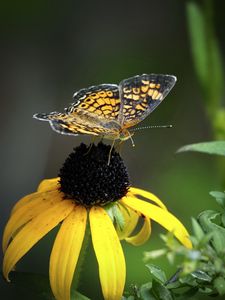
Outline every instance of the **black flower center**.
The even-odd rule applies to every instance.
[[[79,147],[75,148],[73,152],[69,155],[59,173],[60,179],[60,189],[67,197],[72,198],[77,202],[88,207],[97,204],[102,205],[119,200],[126,194],[130,185],[129,180],[128,173],[123,161],[118,152],[117,153],[113,147],[110,157],[110,164],[108,164],[108,160],[111,146],[100,143],[97,145],[92,145],[88,147],[82,143]]]

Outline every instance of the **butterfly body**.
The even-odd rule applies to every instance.
[[[127,130],[140,122],[152,112],[162,101],[172,88],[176,81],[176,77],[171,75],[143,74],[123,80],[119,85],[111,84],[103,84],[80,90],[73,95],[74,102],[66,109],[64,113],[55,112],[35,114],[34,118],[44,121],[48,121],[54,131],[63,134],[71,135],[86,134],[101,136],[110,139],[116,139],[125,140],[131,137],[132,134]]]

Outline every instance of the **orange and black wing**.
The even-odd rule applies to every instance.
[[[74,102],[67,108],[65,108],[65,113],[54,112],[48,113],[39,113],[34,115],[34,118],[44,121],[49,121],[50,124],[53,130],[61,134],[74,135],[82,134],[99,135],[107,135],[112,136],[117,135],[120,127],[117,121],[120,108],[120,103],[118,87],[117,85],[109,84],[101,84],[103,85],[95,86],[81,90],[75,93],[73,97]]]
[[[119,121],[122,127],[128,128],[134,126],[148,116],[162,101],[167,95],[176,83],[176,77],[172,75],[152,74],[143,74],[127,79],[123,80],[119,85],[120,94],[121,102],[121,106],[119,116]]]
[[[42,113],[33,115],[33,117],[39,120],[48,121],[52,129],[58,133],[66,135],[71,135],[86,134],[99,136],[117,136],[120,129],[120,125],[116,122],[110,121],[105,122],[98,119],[96,120],[91,113],[86,112],[82,111],[78,111],[75,117],[68,114],[54,112],[47,114]]]
[[[78,110],[85,110],[99,118],[107,120],[116,120],[118,116],[120,108],[120,102],[118,85],[112,84],[100,84],[102,85],[94,86],[80,90],[73,95],[74,102],[64,111],[68,114],[76,114]]]

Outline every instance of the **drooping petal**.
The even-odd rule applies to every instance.
[[[110,218],[103,208],[99,207],[92,207],[90,211],[90,225],[93,245],[94,249],[97,259],[99,267],[99,272],[100,280],[104,297],[105,300],[120,300],[122,296],[123,291],[125,282],[125,261],[122,248],[116,232],[114,227]]]
[[[149,192],[138,188],[130,187],[129,191],[133,194],[137,196],[139,195],[153,202],[154,202],[159,206],[164,209],[167,210],[166,206],[163,203],[158,197],[153,194]],[[130,195],[128,196],[132,196],[134,195]]]
[[[124,221],[124,227],[122,228],[118,228],[118,225],[116,229],[119,239],[122,240],[129,236],[132,233],[136,226],[139,218],[138,214],[133,211],[131,208],[130,210],[127,206],[126,208],[122,205],[118,204],[120,210],[123,215]]]
[[[40,197],[40,193],[36,192],[29,194],[23,197],[18,201],[16,203],[13,207],[11,211],[11,215],[18,209],[30,202]]]
[[[187,231],[181,222],[173,215],[169,212],[157,206],[147,202],[140,200],[136,198],[130,197],[126,196],[128,197],[124,197],[121,201],[126,205],[137,212],[155,221],[174,234],[181,243],[188,248],[192,248],[192,245]]]
[[[35,244],[52,229],[60,222],[67,217],[69,213],[73,210],[74,206],[73,201],[68,200],[64,200],[51,207],[40,214],[34,218],[23,227],[16,236],[11,242],[6,250],[3,262],[3,273],[5,277],[9,282],[8,275],[15,265]]]
[[[151,232],[151,226],[150,219],[148,218],[144,218],[144,223],[141,229],[136,235],[126,238],[125,240],[135,246],[138,246],[143,244],[149,239]]]
[[[44,211],[51,207],[63,199],[62,194],[57,191],[39,193],[36,193],[35,196],[31,193],[32,201],[28,201],[21,206],[17,208],[11,216],[7,224],[6,225],[3,236],[3,243],[2,241],[3,253],[4,253],[7,247],[9,241],[22,226],[39,214]]]
[[[35,192],[25,196],[18,201],[13,208],[11,212],[12,215],[17,209],[31,201],[32,201],[37,198],[39,198],[40,192],[45,192],[47,193],[52,191],[58,189],[59,185],[58,184],[59,177],[51,179],[46,179],[41,182],[38,187],[37,192]]]
[[[75,206],[73,211],[69,214],[62,224],[55,240],[50,259],[50,266],[49,270],[50,276],[50,281],[53,293],[57,300],[70,300],[70,290],[73,277],[76,266],[79,256],[85,233],[87,214],[87,212],[85,208],[81,206]]]
[[[48,197],[49,192],[50,194],[50,196],[53,191],[47,191],[45,192],[35,192],[27,195],[22,198],[18,201],[16,203],[13,207],[11,211],[11,215],[13,214],[19,209],[23,206],[28,204],[28,203],[36,200],[36,199]]]
[[[54,190],[59,188],[59,179],[60,179],[58,176],[57,178],[47,179],[42,180],[37,189],[38,192],[42,192],[47,191]]]

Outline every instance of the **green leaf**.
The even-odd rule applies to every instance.
[[[177,281],[166,284],[167,289],[172,289],[170,290],[175,289],[176,289],[180,287],[181,287],[181,284],[178,279]]]
[[[213,291],[213,288],[210,288],[206,286],[202,286],[199,288],[199,292],[202,292],[200,293],[211,295]]]
[[[192,235],[191,237],[190,235],[190,239],[194,248],[198,247],[199,241],[196,237]]]
[[[198,218],[201,225],[206,232],[213,232],[212,239],[212,243],[217,253],[224,253],[225,237],[225,228],[222,227],[218,225],[211,221],[213,220],[221,214],[219,213],[214,211],[208,210],[201,213]]]
[[[216,191],[211,191],[209,194],[216,199],[217,202],[221,207],[225,208],[225,194],[224,192]]]
[[[205,234],[200,225],[196,219],[192,218],[192,224],[193,230],[195,235],[199,241],[203,238]]]
[[[89,300],[91,299],[87,297],[76,291],[72,291],[71,300]]]
[[[165,300],[173,300],[173,298],[170,291],[162,284],[157,281],[153,280],[152,287],[154,296],[156,296],[156,299]]]
[[[214,232],[213,231],[206,234],[205,235],[201,241],[200,246],[206,246],[204,245],[208,244],[208,242],[212,239]]]
[[[222,213],[221,218],[221,222],[222,220],[223,227],[225,227],[225,213]]]
[[[146,300],[155,300],[155,298],[152,294],[151,292],[152,288],[152,282],[147,282],[149,283],[143,284],[140,288],[140,292],[139,290],[141,298],[141,299]]]
[[[189,288],[186,292],[182,292],[182,297],[180,299],[184,300],[185,299],[193,299],[197,300],[194,296],[196,295],[198,291],[198,287],[192,287],[190,288],[189,286]]]
[[[206,142],[193,144],[187,145],[182,147],[177,150],[177,153],[191,151],[199,152],[203,153],[220,155],[225,156],[225,141],[212,141],[210,142]]]
[[[224,295],[225,293],[225,278],[224,278],[220,276],[221,277],[217,277],[214,281],[213,284],[215,288],[218,292],[220,295]]]
[[[116,204],[113,208],[114,218],[116,226],[121,230],[123,230],[125,225],[125,223],[123,215],[121,211]]]
[[[224,271],[224,259],[222,259],[219,257],[214,257],[214,261],[213,262],[214,268],[216,273],[223,273]],[[225,273],[224,274],[225,276]]]
[[[105,209],[113,222],[114,222],[116,227],[117,227],[121,230],[123,230],[125,225],[125,223],[123,215],[121,212],[121,211],[116,203],[112,203],[114,204],[110,204],[106,206],[105,205]]]
[[[159,268],[158,266],[151,264],[147,264],[146,266],[149,270],[153,277],[158,281],[162,283],[165,283],[167,280],[166,276],[164,271]]]
[[[209,276],[209,275],[201,270],[197,270],[191,273],[192,277],[193,277],[199,280],[209,282],[213,279]]]
[[[192,277],[190,273],[189,275],[187,275],[183,277],[182,277],[178,280],[183,284],[194,287],[197,287],[198,285],[196,281],[196,278]]]

